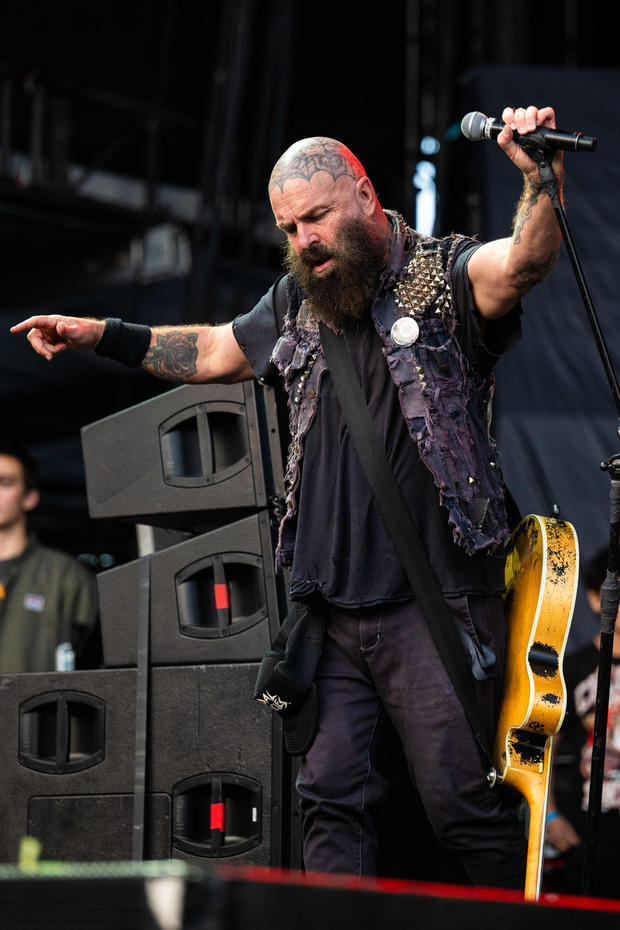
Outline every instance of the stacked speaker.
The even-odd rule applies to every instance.
[[[182,386],[82,429],[89,512],[93,518],[120,519],[150,530],[151,545],[136,560],[98,574],[104,667],[98,670],[6,676],[0,680],[0,762],[4,795],[0,861],[14,861],[20,836],[33,834],[41,841],[43,858],[82,861],[180,858],[205,867],[223,859],[241,864],[291,865],[291,786],[277,722],[252,696],[259,662],[282,620],[286,600],[273,568],[274,530],[282,497],[282,456],[275,395],[269,388],[250,384]]]

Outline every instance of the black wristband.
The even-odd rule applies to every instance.
[[[124,323],[120,318],[107,318],[102,336],[94,350],[97,355],[113,359],[131,367],[137,367],[142,361],[150,345],[151,331],[149,326],[141,324]]]

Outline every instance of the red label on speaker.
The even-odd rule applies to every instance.
[[[214,803],[210,805],[210,830],[217,830],[223,833],[225,830],[225,808],[223,803]]]
[[[230,599],[228,585],[226,584],[215,584],[214,586],[215,604],[217,609],[226,609],[230,608]]]

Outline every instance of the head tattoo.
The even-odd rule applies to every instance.
[[[356,181],[365,175],[363,167],[356,157],[341,142],[325,137],[315,137],[302,140],[291,146],[280,158],[273,169],[269,183],[270,193],[276,186],[282,193],[287,180],[302,179],[310,182],[314,174],[320,171],[327,172],[334,182],[341,176],[347,176]]]

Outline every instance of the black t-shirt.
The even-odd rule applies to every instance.
[[[316,592],[335,605],[349,608],[411,598],[412,593],[349,436],[328,372],[323,376],[317,414],[306,437],[299,496],[294,559],[291,574],[291,598],[307,598]],[[409,435],[383,353],[381,340],[371,320],[348,323],[344,331],[369,408],[430,558],[445,594],[503,592],[503,555],[481,554],[470,556],[454,542],[446,508],[440,507],[432,476],[420,458],[417,446]],[[514,337],[521,309],[490,325],[484,344],[481,339],[467,275],[467,261],[477,246],[466,245],[456,257],[451,278],[454,303],[460,315],[459,340],[470,361],[489,370]],[[272,384],[279,374],[269,359],[282,325],[275,315],[273,287],[250,312],[234,320],[235,335],[259,379]]]

